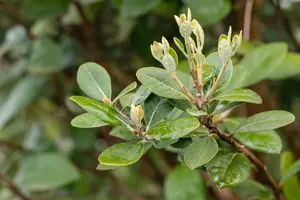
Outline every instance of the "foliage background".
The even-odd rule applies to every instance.
[[[180,36],[173,15],[186,11],[189,6],[194,16],[204,28],[206,39],[204,53],[212,52],[217,45],[218,35],[227,32],[229,24],[235,33],[245,27],[250,29],[250,41],[245,41],[235,61],[237,63],[254,48],[265,43],[281,41],[288,44],[289,52],[280,66],[268,79],[251,86],[264,100],[263,105],[244,105],[235,111],[233,115],[244,116],[271,109],[285,109],[291,111],[299,120],[300,95],[300,53],[300,42],[299,15],[300,2],[296,0],[254,0],[250,23],[245,23],[244,19],[246,0],[80,0],[0,0],[0,150],[0,178],[4,184],[0,189],[0,199],[18,199],[15,189],[5,183],[13,181],[25,194],[29,194],[34,199],[56,199],[61,200],[76,199],[113,199],[164,199],[164,185],[166,178],[178,163],[176,154],[169,152],[152,149],[136,164],[113,171],[96,171],[97,159],[99,152],[122,139],[109,136],[110,128],[106,127],[95,129],[80,129],[72,127],[70,123],[72,118],[83,111],[67,99],[74,94],[82,94],[76,82],[76,74],[79,65],[87,61],[93,61],[103,66],[112,77],[114,96],[125,86],[135,80],[135,73],[138,68],[159,64],[152,58],[149,47],[153,40],[159,40],[163,34],[170,42],[174,36]],[[199,190],[207,194],[207,199],[244,199],[237,192],[229,189],[218,191],[212,184],[206,175],[202,173],[202,178],[186,183],[199,185]],[[296,160],[300,155],[299,137],[300,133],[299,121],[279,131],[284,143],[284,150],[290,150]],[[279,155],[268,155],[260,153],[257,155],[267,164],[274,177],[279,177]],[[264,182],[259,173],[253,173],[253,178]],[[255,65],[256,59],[253,59],[251,64]]]

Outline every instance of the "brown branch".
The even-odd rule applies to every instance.
[[[237,150],[242,153],[256,166],[257,170],[261,171],[264,175],[268,181],[272,189],[275,194],[277,199],[283,199],[280,187],[279,186],[268,171],[266,166],[251,152],[243,145],[239,143],[230,135],[219,130],[209,117],[205,116],[202,116],[200,120],[201,124],[205,125],[209,130],[211,133],[215,133],[217,135],[224,141],[230,144]]]
[[[0,146],[4,146],[15,150],[23,151],[25,150],[23,146],[10,142],[11,141],[0,140]]]
[[[8,188],[12,191],[23,200],[30,200],[30,198],[22,192],[22,190],[10,180],[3,175],[5,174],[0,173],[0,179],[4,184]]]
[[[247,0],[245,8],[244,17],[244,24],[243,31],[245,40],[250,40],[250,34],[251,22],[252,16],[251,18],[253,6],[254,0]]]

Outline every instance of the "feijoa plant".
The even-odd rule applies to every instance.
[[[276,198],[280,198],[281,190],[279,186],[268,172],[265,166],[248,148],[261,152],[272,153],[281,153],[281,139],[274,130],[294,122],[294,115],[285,111],[275,110],[258,113],[248,118],[228,118],[229,111],[244,102],[257,104],[261,104],[262,100],[258,94],[249,89],[232,87],[235,77],[232,77],[234,68],[231,58],[235,55],[242,41],[242,33],[233,36],[230,27],[227,35],[223,34],[219,38],[217,51],[206,56],[202,52],[205,40],[203,29],[197,20],[193,19],[189,9],[187,15],[183,14],[175,17],[182,39],[174,38],[174,42],[188,62],[187,68],[180,66],[178,56],[176,52],[164,36],[160,42],[154,41],[150,48],[153,56],[165,68],[151,67],[140,68],[137,72],[137,78],[142,84],[135,93],[131,92],[137,88],[136,82],[130,84],[116,97],[112,100],[111,80],[109,75],[104,68],[95,63],[84,63],[78,70],[77,82],[84,93],[93,98],[74,96],[69,98],[88,112],[75,118],[71,122],[73,126],[83,128],[90,128],[110,125],[114,126],[110,135],[124,139],[126,142],[113,145],[102,152],[99,157],[99,170],[113,169],[132,164],[138,161],[149,148],[164,148],[178,153],[179,161],[192,169],[206,170],[214,182],[219,188],[234,187],[248,178],[251,167],[255,167],[265,175],[273,190]],[[234,148],[229,148],[219,141],[224,141]]]

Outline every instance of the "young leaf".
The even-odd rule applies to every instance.
[[[298,179],[297,176],[294,175],[289,177],[283,182],[281,182],[284,194],[287,200],[296,200],[300,199],[300,184]],[[292,164],[293,160],[293,154],[290,152],[285,152],[281,154],[280,161],[281,175],[282,175],[289,169]]]
[[[152,126],[147,132],[147,134],[157,140],[170,140],[177,139],[186,135],[194,130],[199,127],[200,124],[197,118],[193,117],[182,117],[176,119],[168,120],[160,122]]]
[[[187,110],[186,108],[186,113],[187,111],[190,115],[198,117],[201,116],[206,115],[208,114],[204,111],[196,109],[188,108]]]
[[[208,163],[206,165],[207,170],[209,174],[212,178],[218,188],[223,189],[221,188],[233,187],[247,179],[249,175],[251,166],[250,162],[243,154],[237,153],[228,152],[224,150],[220,150],[214,158]]]
[[[104,165],[117,166],[124,166],[132,164],[139,160],[143,153],[144,149],[144,143],[139,141],[130,141],[132,142],[127,142],[116,144],[103,151],[100,155],[98,159],[100,163]]]
[[[229,133],[234,134],[234,138],[246,146],[259,152],[273,153],[277,154],[281,152],[282,146],[281,138],[279,136],[274,130],[270,130],[257,132],[250,132],[236,133],[235,131],[240,122],[244,120],[241,118],[228,118],[223,121],[225,123],[223,123],[225,127],[229,132]]]
[[[180,51],[184,54],[187,54],[185,52],[185,48],[183,44],[181,41],[179,41],[181,40],[176,37],[173,38],[174,42]]]
[[[117,117],[118,113],[112,108],[111,107],[96,100],[85,97],[77,96],[73,96],[69,98],[76,103],[89,113],[92,115],[93,115],[98,118],[104,122],[114,125],[117,125],[121,123]]]
[[[113,101],[112,103],[114,103],[119,99],[136,88],[137,87],[137,83],[135,82],[132,83],[122,90],[119,94]]]
[[[104,122],[98,118],[93,115],[89,113],[85,113],[76,117],[71,121],[71,125],[75,127],[82,128],[89,128],[100,127],[108,125],[108,123]]]
[[[178,64],[178,56],[175,50],[171,47],[170,46],[168,53],[169,51],[169,53],[173,58],[177,67]]]
[[[299,159],[286,169],[282,176],[282,177],[280,182],[282,183],[286,180],[292,176],[296,175],[300,170],[300,159]]]
[[[276,129],[283,126],[287,125],[293,122],[295,119],[294,115],[286,111],[276,110],[271,110],[273,111],[268,111],[256,114],[252,116],[241,122],[236,131],[237,132],[254,132],[268,130]]]
[[[144,85],[152,92],[160,96],[168,98],[181,99],[188,99],[188,97],[183,94],[180,89],[180,88],[174,79],[172,79],[169,73],[165,70],[159,68],[151,67],[146,67],[148,68],[143,68],[138,70],[136,75],[137,75],[138,80]]]
[[[241,102],[245,102],[257,104],[261,104],[262,103],[262,99],[261,98],[258,94],[253,91],[249,89],[234,89],[232,90],[223,92],[219,94],[215,97],[214,96],[213,100],[234,101]]]
[[[190,170],[189,168],[182,166],[177,166],[176,168],[171,171],[168,175],[164,184],[164,195],[166,200],[206,200],[206,189],[204,181],[195,170]]]
[[[233,188],[233,191],[238,194],[238,196],[242,198],[243,199],[250,199],[265,200],[269,200],[274,199],[274,196],[272,192],[268,188],[261,184],[255,181],[251,180],[247,180],[245,181]]]
[[[80,66],[77,75],[77,81],[80,88],[84,93],[93,98],[99,100],[103,101],[104,97],[111,98],[111,80],[109,75],[105,69],[101,66],[96,63],[90,62],[88,62]]]
[[[110,131],[109,135],[125,140],[125,141],[138,140],[139,138],[134,134],[130,131],[129,131],[127,127],[123,126],[116,126]]]
[[[145,87],[147,86],[141,85],[137,90],[135,94],[135,95],[132,100],[132,104],[136,105],[140,105],[141,104],[148,98],[151,93],[151,91],[147,89],[149,88]]]
[[[57,153],[41,153],[33,155],[24,157],[21,162],[19,171],[18,171],[16,179],[17,182],[26,188],[31,191],[43,191],[52,190],[66,185],[70,183],[79,179],[80,175],[77,169],[68,159],[68,158],[61,154]]]
[[[146,131],[147,130],[154,124],[162,120],[167,118],[168,115],[173,109],[174,108],[167,99],[164,99],[160,97],[155,95],[151,95],[145,102],[144,106],[145,112],[145,114],[144,119],[147,125]]]
[[[205,137],[197,139],[197,141],[193,142],[186,150],[184,154],[184,160],[188,167],[192,169],[198,168],[199,167],[207,163],[217,154],[218,150],[218,145],[216,141],[213,136],[207,136],[209,137]]]
[[[214,52],[208,56],[206,60],[208,62],[205,64],[208,64],[212,66],[214,70],[213,71],[217,77],[220,72],[220,71],[223,66],[223,62],[217,52]],[[231,79],[233,70],[232,61],[228,61],[226,68],[224,72],[220,83],[216,91],[221,91],[225,89],[229,83]]]

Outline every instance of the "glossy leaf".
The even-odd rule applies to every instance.
[[[186,150],[184,154],[184,160],[188,167],[192,169],[198,168],[199,167],[207,163],[217,154],[218,150],[218,145],[216,141],[213,136],[209,136],[207,137],[199,138],[198,140],[193,142]]]
[[[197,118],[193,117],[183,117],[175,119],[169,120],[168,120],[160,122],[154,125],[148,130],[146,134],[152,137],[157,140],[172,140],[177,139],[186,135],[194,130],[199,127],[200,124]]]
[[[89,113],[85,113],[76,117],[71,121],[71,125],[75,127],[82,128],[89,128],[100,127],[108,125],[108,123],[104,122],[98,118],[93,115]]]
[[[93,98],[99,100],[103,101],[103,98],[106,97],[111,98],[111,80],[109,75],[105,69],[101,66],[95,63],[89,62],[87,62],[79,67],[79,69],[77,73],[77,81],[80,88],[84,93]]]
[[[166,200],[206,200],[206,190],[204,181],[195,170],[190,170],[189,168],[182,166],[177,166],[176,168],[171,171],[168,175],[164,184],[164,195]]]
[[[296,175],[300,170],[300,160],[298,160],[292,164],[287,168],[283,174],[281,179],[281,183],[283,182],[292,176]]]
[[[168,98],[181,99],[188,99],[181,91],[178,85],[175,80],[171,78],[170,73],[165,70],[159,68],[151,67],[146,67],[148,68],[143,68],[138,70],[136,75],[137,75],[138,80],[152,92],[160,96]]]
[[[52,190],[66,185],[70,183],[79,179],[80,175],[77,169],[64,155],[57,153],[41,153],[29,156],[24,158],[21,162],[20,168],[17,174],[16,178],[16,182],[23,185],[23,186],[31,191],[43,191]]]
[[[76,103],[89,113],[94,116],[98,118],[104,122],[111,124],[116,125],[120,124],[120,121],[117,116],[118,116],[118,114],[114,109],[107,105],[102,103],[99,101],[85,97],[77,96],[73,96],[69,98]]]
[[[143,153],[144,149],[144,145],[142,142],[138,141],[130,141],[132,142],[127,142],[116,144],[110,147],[101,153],[98,159],[100,163],[104,165],[117,166],[124,166],[132,164],[139,160]]]
[[[0,130],[4,125],[4,124],[8,122],[12,117],[35,99],[37,95],[41,90],[44,85],[45,81],[46,83],[47,78],[42,76],[36,77],[38,76],[27,76],[20,80],[12,89],[10,93],[4,101],[0,107]]]
[[[174,108],[167,99],[164,99],[159,97],[155,95],[151,95],[145,102],[144,106],[145,114],[144,119],[147,125],[146,131],[147,130],[154,124],[162,120],[167,118],[168,115],[173,109]]]
[[[243,154],[237,153],[228,152],[224,150],[220,150],[214,158],[208,163],[206,165],[207,170],[209,174],[218,188],[223,189],[221,188],[233,187],[247,179],[250,173],[250,170],[251,166],[250,162]]]
[[[243,86],[247,86],[256,83],[269,76],[272,72],[276,70],[282,62],[285,57],[287,50],[287,45],[284,43],[268,43],[270,44],[263,45],[254,49],[248,53],[246,55],[240,63],[241,65],[245,66],[245,69],[247,74],[244,80]]]
[[[113,101],[112,103],[116,102],[116,101],[125,95],[133,90],[137,87],[137,83],[135,82],[132,83],[122,90],[119,94]]]
[[[229,133],[234,134],[234,138],[236,139],[243,144],[250,148],[259,152],[273,153],[278,154],[280,153],[282,148],[282,144],[280,136],[273,130],[262,131],[256,132],[250,132],[236,133],[235,131],[240,122],[244,119],[241,118],[228,118],[224,120],[224,125],[229,132]]]
[[[186,113],[187,111],[190,115],[198,117],[201,116],[206,115],[208,114],[204,111],[196,109],[188,108],[187,110],[186,108]]]
[[[233,191],[238,194],[238,196],[242,198],[243,199],[250,199],[265,200],[269,200],[274,199],[274,196],[270,189],[259,183],[255,181],[251,180],[247,180],[245,181],[233,188]]]
[[[276,129],[283,126],[287,125],[293,122],[295,119],[294,115],[286,111],[276,110],[271,110],[273,111],[268,111],[256,114],[252,116],[248,117],[248,118],[241,122],[236,131],[237,132],[254,132],[267,130]]]
[[[216,91],[221,91],[225,89],[229,83],[231,79],[233,70],[232,62],[230,60],[227,64],[226,68],[224,72],[220,83]],[[223,65],[223,63],[219,56],[217,52],[214,52],[208,56],[206,60],[208,64],[212,66],[214,70],[213,71],[217,77]]]
[[[295,176],[291,176],[281,183],[286,200],[298,200],[300,197],[300,184],[298,179],[297,176],[293,175]],[[289,169],[293,162],[293,154],[290,152],[285,152],[281,154],[280,161],[281,175],[282,175]]]
[[[253,91],[249,89],[234,89],[232,90],[223,92],[219,94],[215,97],[212,99],[217,100],[230,101],[245,102],[257,104],[261,104],[262,103],[262,99],[261,98],[258,94]]]

